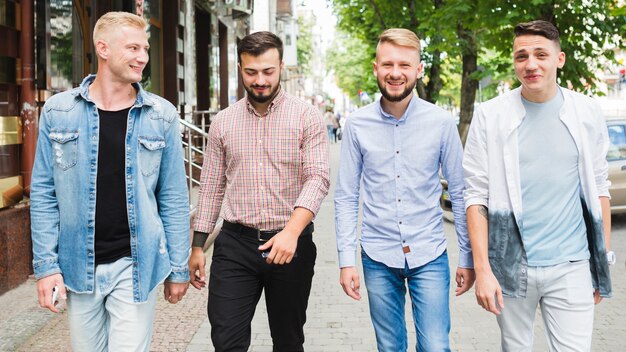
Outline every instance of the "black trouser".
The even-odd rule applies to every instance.
[[[215,240],[209,280],[208,315],[212,327],[211,336],[216,352],[231,352],[248,351],[251,338],[251,322],[262,291],[264,289],[269,323],[274,347],[272,351],[303,351],[304,336],[303,329],[306,319],[306,313],[316,257],[316,249],[311,233],[304,233],[298,238],[297,254],[290,264],[281,265],[267,264],[258,249],[259,241],[255,238],[233,233],[223,229]]]

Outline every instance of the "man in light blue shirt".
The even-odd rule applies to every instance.
[[[456,273],[456,295],[464,294],[474,283],[472,255],[467,234],[463,200],[462,145],[453,119],[446,111],[418,98],[413,92],[423,69],[420,59],[420,43],[416,35],[407,29],[388,29],[380,35],[374,66],[374,72],[382,95],[381,99],[355,112],[347,119],[344,131],[335,202],[337,242],[341,272],[339,281],[347,295],[357,300],[361,299],[359,277],[356,268],[357,228],[361,182],[363,186],[363,212],[361,239],[363,271],[379,351],[407,351],[407,337],[404,313],[406,288],[408,283],[417,335],[417,351],[449,351],[449,334],[450,328],[449,297],[450,275],[442,215],[439,200],[441,193],[440,170],[448,181],[460,251],[459,267]]]

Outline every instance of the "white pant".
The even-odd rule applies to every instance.
[[[550,351],[590,351],[592,337],[594,313],[594,305],[592,280],[588,260],[571,262],[545,267],[528,267],[528,286],[525,298],[517,298],[505,297],[502,312],[497,318],[501,331],[502,351],[510,352],[515,351],[532,351],[533,341],[533,328],[536,309],[539,303],[543,318]]]
[[[113,263],[97,265],[95,276],[95,292],[91,294],[83,294],[68,292],[67,305],[71,339],[73,350],[84,352],[93,351],[97,352],[116,351],[148,351],[150,346],[156,301],[156,288],[150,293],[147,301],[139,304],[133,303],[132,270],[132,260],[128,258],[122,258]]]

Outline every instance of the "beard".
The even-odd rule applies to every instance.
[[[280,84],[278,84],[270,91],[268,95],[263,95],[255,94],[253,88],[258,88],[263,87],[272,88],[268,85],[263,86],[253,85],[249,87],[244,84],[244,88],[246,91],[249,99],[256,103],[262,104],[269,101],[275,97],[280,87]]]
[[[382,84],[380,80],[376,80],[380,91],[383,97],[387,100],[391,102],[397,102],[401,101],[410,95],[411,95],[416,86],[417,82],[417,80],[416,80],[411,84],[407,84],[407,86],[403,92],[397,95],[393,95],[387,91],[383,84]]]

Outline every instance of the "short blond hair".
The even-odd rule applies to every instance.
[[[421,50],[420,41],[416,34],[408,29],[400,28],[391,28],[384,31],[379,37],[379,41],[377,47],[384,43],[389,43],[395,45],[407,47],[416,49],[419,57]]]
[[[131,13],[118,11],[119,12],[109,12],[100,17],[96,23],[93,32],[93,44],[97,43],[98,40],[103,39],[104,34],[124,26],[136,28],[142,30],[146,30],[148,24],[144,18]]]

